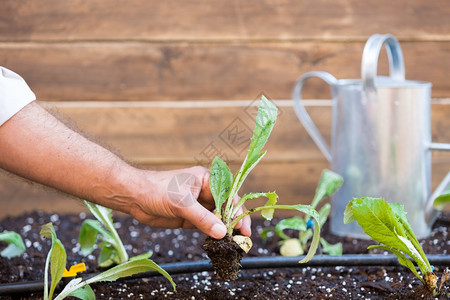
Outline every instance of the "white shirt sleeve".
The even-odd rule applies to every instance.
[[[35,94],[31,90],[27,84],[22,77],[10,70],[0,66],[0,126],[4,123],[15,114],[28,104],[36,99]]]

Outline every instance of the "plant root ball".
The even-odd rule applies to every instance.
[[[217,277],[223,280],[236,280],[239,272],[240,262],[243,256],[244,252],[230,237],[226,236],[222,239],[218,240],[208,237],[202,246],[202,249],[206,252],[212,263]]]

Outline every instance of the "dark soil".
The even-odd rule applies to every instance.
[[[177,285],[177,292],[173,291],[170,283],[162,276],[105,283],[92,286],[98,299],[273,299],[426,299],[422,284],[409,270],[401,266],[376,267],[363,266],[345,267],[341,266],[325,267],[314,267],[299,264],[298,267],[270,269],[241,270],[235,281],[219,281],[213,272],[174,275],[173,279]],[[100,271],[96,266],[97,251],[85,258],[78,254],[79,248],[77,238],[82,220],[87,218],[86,214],[74,215],[52,215],[36,212],[14,218],[10,217],[0,221],[0,231],[11,230],[21,234],[27,247],[26,253],[10,260],[0,257],[0,283],[20,282],[43,279],[43,269],[50,242],[39,235],[42,226],[46,223],[52,221],[58,235],[66,249],[68,257],[68,266],[84,261],[90,273]],[[149,251],[153,251],[152,259],[159,264],[174,262],[203,260],[208,258],[201,248],[206,236],[194,230],[152,228],[141,224],[129,217],[121,216],[115,218],[117,228],[131,257]],[[430,237],[421,241],[426,254],[449,254],[450,244],[448,237],[448,227],[450,223],[450,213],[445,213],[437,222]],[[253,247],[246,256],[277,256],[279,249],[277,237],[272,237],[266,242],[262,241],[259,234],[263,228],[276,224],[277,220],[270,222],[253,219]],[[326,225],[322,233],[328,242],[334,243],[341,241],[344,247],[344,254],[358,254],[369,253],[366,246],[375,243],[371,241],[337,237],[330,234]],[[2,299],[42,299],[42,292],[29,295],[11,297],[3,295]],[[439,299],[449,299],[450,287],[447,282]],[[447,266],[435,266],[435,273],[440,277]],[[7,245],[0,242],[0,249]]]
[[[218,279],[227,280],[237,280],[240,267],[240,262],[243,256],[244,251],[230,238],[226,235],[224,238],[219,240],[207,237],[205,241],[202,245],[202,248],[206,253],[210,259]]]

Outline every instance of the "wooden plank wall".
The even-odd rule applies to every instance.
[[[244,155],[240,146],[227,142],[227,135],[233,128],[250,135],[256,100],[263,93],[275,101],[282,114],[267,147],[269,154],[248,180],[245,190],[277,190],[283,203],[307,203],[311,200],[320,172],[329,165],[295,117],[290,96],[295,80],[306,71],[325,70],[339,78],[360,78],[360,63],[363,47],[368,37],[375,33],[392,33],[400,40],[404,54],[407,79],[433,82],[432,129],[435,142],[450,142],[450,34],[450,6],[446,0],[424,1],[420,0],[376,1],[340,0],[306,0],[186,1],[122,0],[118,1],[2,0],[0,4],[0,65],[10,68],[23,76],[45,106],[72,119],[81,130],[120,152],[128,160],[156,169],[174,168],[202,164],[207,167],[213,148],[225,155],[236,169]],[[61,212],[83,210],[82,205],[66,196],[31,185],[7,174],[0,174],[0,217],[38,208]],[[321,131],[329,139],[331,111],[329,100],[309,100],[308,109]],[[450,170],[450,154],[436,151],[433,156],[433,187]],[[328,99],[330,94],[329,89],[319,81],[311,80],[303,93],[307,99]],[[379,66],[379,74],[387,74],[386,55],[382,53]]]

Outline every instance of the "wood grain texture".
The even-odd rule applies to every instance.
[[[275,190],[280,197],[279,204],[309,204],[313,198],[316,186],[322,170],[329,167],[326,160],[314,162],[280,162],[274,163],[262,161],[249,176],[241,190],[240,194],[258,191],[271,191]],[[0,172],[0,218],[10,215],[19,215],[27,211],[40,210],[52,213],[77,213],[86,210],[80,200],[37,184],[30,184],[19,178]],[[434,189],[449,170],[450,158],[433,160],[433,178],[432,185]],[[264,204],[265,200],[261,199],[248,202],[247,207],[252,208]],[[186,167],[189,165],[172,165],[168,166],[161,166],[158,168],[169,169]],[[277,212],[275,216],[291,216],[293,212]],[[238,169],[238,165],[232,163],[231,167],[233,171]],[[445,210],[450,212],[450,207],[446,206]]]
[[[132,100],[218,100],[255,99],[263,91],[273,99],[290,99],[294,83],[298,77],[308,71],[317,70],[327,71],[338,78],[360,78],[361,59],[364,43],[359,42],[339,43],[317,42],[304,43],[256,44],[183,44],[109,43],[103,44],[91,43],[73,44],[67,43],[45,44],[0,44],[0,64],[17,72],[26,80],[41,100],[63,101],[78,100],[103,100],[107,101]],[[439,98],[450,97],[450,82],[446,73],[450,68],[450,42],[405,43],[402,44],[405,60],[407,79],[433,82],[432,97]],[[330,91],[322,82],[312,80],[305,88],[304,98],[329,98]],[[386,74],[387,63],[383,56],[380,59],[380,74]]]
[[[47,107],[56,108],[59,113],[68,116],[88,135],[118,150],[125,159],[153,169],[172,169],[197,165],[208,167],[214,155],[220,155],[229,162],[235,172],[244,158],[246,145],[242,144],[241,134],[232,135],[239,132],[250,137],[254,121],[253,119],[257,103],[250,101],[201,101],[191,102],[179,101],[177,102],[79,102],[41,103]],[[281,203],[308,203],[312,199],[317,182],[323,169],[330,166],[312,141],[295,116],[291,101],[276,101],[280,114],[276,125],[267,145],[268,155],[249,177],[242,192],[275,190],[279,193]],[[79,211],[85,209],[76,201],[67,196],[44,189],[36,184],[30,185],[17,178],[1,173],[0,178],[0,216],[7,214],[19,214],[25,210],[40,209],[62,212]],[[439,100],[432,105],[432,124],[433,140],[437,142],[450,142],[450,102]],[[329,140],[331,112],[330,102],[326,100],[305,100],[309,113],[321,132]],[[450,153],[442,151],[433,151],[432,186],[436,187],[440,181],[450,169]],[[254,205],[260,204],[257,200]]]
[[[432,133],[434,142],[450,142],[450,84],[448,71],[450,66],[450,7],[447,0],[385,0],[371,1],[349,0],[299,0],[195,1],[116,0],[71,1],[49,0],[1,0],[0,5],[0,65],[10,68],[25,78],[40,100],[53,101],[46,104],[71,117],[81,130],[119,151],[125,159],[157,169],[175,168],[200,164],[207,166],[212,154],[223,154],[235,169],[245,155],[242,151],[253,127],[252,110],[249,100],[258,98],[263,91],[271,99],[290,99],[293,86],[297,78],[306,72],[316,70],[328,71],[337,78],[359,78],[362,52],[367,38],[374,33],[392,33],[400,40],[405,60],[407,79],[433,82],[432,96],[439,99],[432,106]],[[280,110],[279,120],[267,147],[268,156],[249,178],[243,191],[277,190],[283,203],[310,203],[320,172],[329,165],[296,118],[290,102],[278,101]],[[36,209],[49,211],[68,212],[84,210],[80,202],[0,173],[0,216]],[[322,133],[329,139],[331,112],[330,105],[311,101],[308,110]],[[449,170],[450,153],[435,151],[433,155],[433,188]],[[304,98],[328,99],[331,91],[322,81],[311,79],[304,88]],[[385,51],[380,54],[379,74],[388,74]]]
[[[224,155],[231,161],[240,161],[244,158],[246,147],[253,131],[257,101],[193,101],[189,102],[179,101],[177,102],[115,102],[105,103],[65,102],[67,103],[50,102],[42,103],[47,107],[56,108],[59,112],[72,118],[81,130],[118,149],[125,158],[141,163],[161,165],[175,163],[192,164],[205,159],[215,151]],[[324,160],[323,156],[298,120],[293,109],[293,102],[289,100],[275,101],[279,108],[279,117],[267,146],[268,154],[265,160],[274,162],[293,161],[315,161]],[[440,104],[432,104],[432,134],[434,142],[450,142],[450,103]],[[327,100],[304,100],[307,109],[315,123],[328,142],[330,140],[331,122],[331,103]]]
[[[53,0],[1,0],[0,5],[2,20],[0,24],[0,41],[55,41],[66,40],[70,41],[83,40],[140,40],[155,41],[178,40],[333,40],[354,40],[365,41],[370,34],[390,32],[405,40],[449,40],[450,24],[450,7],[446,0],[425,1],[421,0],[397,0],[362,1],[356,0],[341,1],[325,0],[316,1],[300,0],[263,0],[230,1],[224,0],[201,1],[151,0],[121,0],[112,2],[105,0],[88,1],[80,0],[65,1]]]

